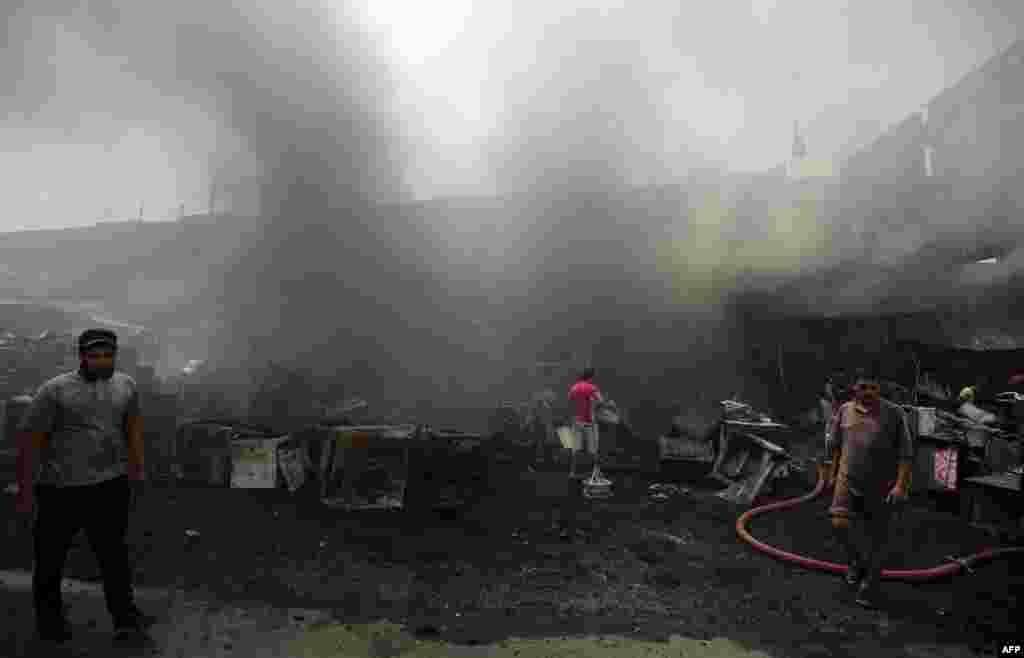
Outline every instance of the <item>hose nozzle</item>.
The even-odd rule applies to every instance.
[[[970,565],[966,558],[960,558],[953,556],[945,556],[945,560],[948,562],[955,563],[959,565],[963,571],[969,575],[974,575],[975,571]]]

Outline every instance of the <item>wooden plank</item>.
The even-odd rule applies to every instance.
[[[717,479],[721,476],[721,470],[725,460],[729,445],[729,438],[728,423],[723,423],[720,425],[719,440],[719,448],[712,469],[711,475]]]
[[[1000,473],[987,476],[974,477],[965,479],[964,484],[984,488],[997,489],[1012,492],[1021,492],[1021,476],[1010,473]]]
[[[774,454],[781,455],[786,453],[785,449],[763,438],[751,433],[744,432],[739,435],[750,440],[763,449]]]
[[[733,420],[724,420],[724,424],[732,427],[743,428],[751,428],[769,430],[783,430],[790,429],[788,425],[771,422],[767,423]]]

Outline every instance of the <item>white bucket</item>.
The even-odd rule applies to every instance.
[[[572,427],[562,426],[557,429],[557,433],[561,444],[566,450],[579,451],[582,446],[582,441],[580,435]]]

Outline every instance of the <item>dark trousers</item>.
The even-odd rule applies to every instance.
[[[83,528],[101,571],[107,608],[116,623],[120,620],[129,619],[134,608],[132,585],[132,568],[125,539],[131,503],[131,490],[127,478],[117,478],[100,484],[65,487],[36,486],[37,517],[35,525],[33,591],[37,622],[42,625],[57,623],[63,616],[61,585],[67,555],[74,537]]]
[[[884,560],[887,556],[892,512],[891,506],[881,498],[850,494],[848,499],[849,503],[849,530],[841,535],[841,540],[846,544],[851,564],[864,570],[865,582],[875,588],[879,583]]]

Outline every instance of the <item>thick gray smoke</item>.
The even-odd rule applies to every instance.
[[[22,25],[43,23],[73,32],[92,46],[96,55],[170,99],[181,99],[215,118],[242,151],[221,153],[206,163],[211,178],[227,185],[257,169],[263,172],[259,187],[260,216],[241,228],[235,255],[211,273],[208,288],[200,295],[214,334],[209,352],[222,371],[235,371],[239,383],[249,381],[253,370],[274,361],[334,380],[361,377],[367,387],[410,370],[424,370],[427,328],[439,326],[431,278],[422,266],[424,256],[399,247],[392,234],[405,230],[394,211],[380,210],[404,197],[398,124],[393,114],[393,85],[388,68],[352,13],[308,4],[205,2],[193,0],[175,3],[99,1],[53,6],[52,17],[40,16],[37,6],[16,16]],[[30,43],[22,49],[25,82],[17,89],[28,110],[46,107],[49,81],[34,77]],[[131,111],[150,111],[175,123],[155,105],[135,105]],[[115,89],[105,88],[112,110],[122,100]],[[52,112],[73,115],[74,109],[57,107]],[[357,384],[349,392],[370,394]],[[125,103],[132,106],[131,89],[127,89]]]
[[[508,236],[532,274],[523,280],[519,298],[527,301],[510,313],[510,333],[521,336],[523,355],[574,352],[604,368],[612,388],[639,388],[648,384],[641,373],[686,370],[701,387],[716,387],[730,377],[743,333],[735,324],[741,315],[727,312],[731,297],[748,289],[769,289],[789,278],[835,266],[846,256],[832,189],[790,185],[781,171],[733,186],[710,174],[707,189],[695,182],[713,165],[701,153],[672,150],[667,137],[674,134],[678,143],[701,143],[685,135],[688,112],[685,101],[669,105],[665,93],[673,78],[652,67],[660,60],[655,46],[629,31],[642,21],[636,14],[658,14],[686,25],[696,41],[709,26],[699,17],[646,8],[629,12],[574,12],[513,33],[513,45],[496,45],[491,57],[500,64],[494,78],[502,83],[494,105],[499,108],[499,136],[491,152],[497,187],[518,203],[515,215],[526,218]],[[756,96],[759,81],[751,79],[760,70],[766,87],[785,76],[754,58],[733,58],[728,45],[724,51],[700,51],[709,86],[718,78],[744,79],[744,87],[770,111],[771,94]],[[893,276],[861,253],[857,281],[867,284],[858,290],[845,290],[869,308],[881,301]],[[689,303],[662,295],[666,276],[659,281],[658,248],[678,252],[680,276],[674,281]],[[889,106],[904,105],[886,121],[910,114],[942,87],[921,87],[918,97],[893,90]],[[828,77],[810,62],[800,62],[810,82]],[[839,105],[821,113],[849,119],[859,111]],[[815,303],[790,298],[796,312],[815,313]],[[639,185],[673,183],[665,195]],[[921,235],[906,250],[920,249],[933,236]],[[879,102],[855,105],[864,113],[881,108]],[[775,97],[790,95],[793,89],[776,84]],[[777,163],[785,163],[789,144],[782,143]],[[793,114],[809,111],[791,96]],[[726,21],[724,27],[747,29],[743,22]],[[873,285],[871,274],[882,275],[882,288]],[[749,104],[751,122],[759,120],[753,103]]]
[[[226,189],[258,172],[260,216],[242,227],[235,255],[213,271],[201,300],[216,334],[210,353],[248,379],[244,370],[274,360],[352,383],[352,394],[435,397],[438,369],[464,375],[476,367],[495,383],[507,378],[511,365],[570,352],[624,378],[611,388],[678,386],[682,369],[704,378],[712,361],[717,374],[731,369],[722,308],[742,276],[806,270],[828,249],[828,236],[815,233],[832,218],[821,209],[785,200],[779,176],[769,175],[733,193],[722,184],[707,137],[687,122],[724,125],[707,117],[734,104],[713,97],[742,99],[750,111],[738,114],[744,133],[715,154],[778,150],[780,163],[787,155],[791,114],[812,115],[812,150],[828,136],[834,152],[859,121],[881,126],[907,115],[939,88],[970,45],[953,43],[921,91],[895,90],[885,71],[920,71],[934,57],[905,26],[850,3],[844,16],[814,15],[812,35],[805,17],[775,15],[762,26],[741,1],[710,18],[668,3],[587,12],[573,7],[489,8],[476,28],[510,24],[508,39],[487,40],[490,63],[483,113],[496,124],[488,154],[500,201],[492,208],[462,212],[499,225],[489,246],[496,283],[485,295],[464,285],[466,301],[455,305],[447,253],[419,234],[438,228],[454,205],[408,213],[382,202],[403,200],[403,149],[395,108],[395,82],[375,45],[349,11],[271,3],[50,0],[5,7],[6,50],[0,62],[0,78],[13,120],[71,129],[105,112],[119,119],[147,118],[201,161],[205,176]],[[806,87],[821,94],[803,99],[792,96],[790,63],[805,68]],[[942,23],[949,40],[966,29],[984,33],[981,19],[967,26],[956,10]],[[469,347],[475,332],[497,337],[476,342],[480,353],[501,345],[504,360],[479,361]],[[220,128],[206,141],[187,124],[198,115]],[[849,31],[849,54],[825,42]],[[784,56],[768,57],[774,38],[791,45]],[[869,37],[884,25],[888,54]],[[853,291],[854,296],[873,300],[878,291]],[[650,373],[664,373],[665,385],[650,381]],[[103,127],[116,138],[117,121]]]
[[[318,375],[341,368],[354,355],[353,342],[372,336],[371,328],[381,317],[364,282],[375,279],[385,289],[387,268],[379,255],[386,253],[388,229],[372,212],[373,203],[398,197],[401,177],[393,141],[396,131],[388,116],[390,96],[386,69],[368,54],[373,48],[353,24],[337,26],[327,10],[280,9],[280,4],[266,12],[223,7],[210,19],[203,10],[203,21],[178,22],[173,80],[185,81],[210,97],[225,115],[227,125],[240,134],[247,149],[267,171],[260,190],[260,224],[214,285],[221,292],[220,353],[225,365],[279,360],[306,367],[317,366]]]
[[[501,89],[491,90],[498,113],[499,137],[490,147],[496,183],[520,222],[507,228],[508,245],[519,254],[522,269],[531,273],[512,286],[511,298],[523,301],[509,306],[504,326],[509,335],[519,336],[518,349],[524,362],[542,355],[572,354],[577,363],[588,361],[602,369],[602,381],[627,404],[637,404],[664,379],[679,380],[679,370],[714,356],[714,348],[688,353],[718,318],[718,308],[680,308],[657,265],[657,246],[668,235],[666,227],[686,221],[691,199],[672,191],[664,198],[657,195],[658,184],[675,184],[713,166],[702,153],[671,148],[666,129],[672,118],[664,95],[671,79],[652,67],[642,42],[616,36],[615,21],[601,12],[580,12],[545,25],[536,33],[517,34],[515,44],[505,53],[499,45],[493,54]],[[515,56],[530,51],[529,67]],[[675,126],[673,133],[687,132],[685,126]]]
[[[412,379],[405,373],[429,370],[427,328],[438,325],[430,278],[418,264],[422,259],[399,248],[393,234],[408,231],[383,204],[402,199],[401,172],[388,73],[353,20],[338,27],[326,11],[290,9],[261,14],[226,9],[212,21],[179,24],[174,80],[185,80],[210,95],[267,173],[260,192],[261,217],[258,230],[240,246],[238,261],[228,264],[216,286],[223,315],[217,337],[222,366],[260,367],[270,360],[284,363],[336,384],[342,379],[354,391],[383,401],[386,380],[396,389]]]

